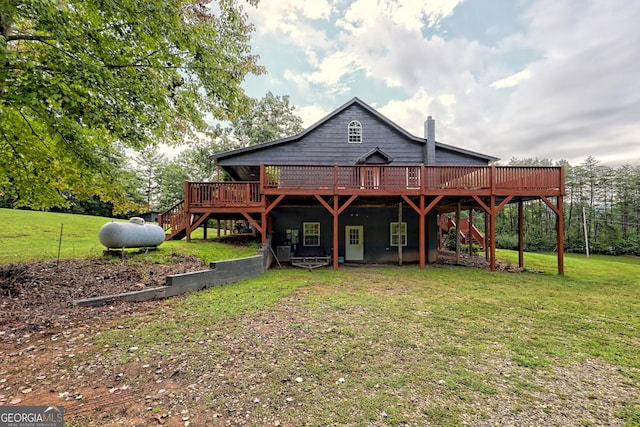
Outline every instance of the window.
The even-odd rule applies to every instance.
[[[360,122],[353,120],[348,125],[348,143],[362,143],[362,127]]]
[[[303,225],[303,246],[320,246],[320,222],[304,222]]]
[[[407,222],[402,222],[400,228],[398,222],[391,222],[390,225],[390,246],[397,246],[401,238],[402,246],[407,246]]]
[[[353,245],[357,246],[360,245],[360,229],[356,227],[351,227],[353,228],[349,228],[349,235],[348,237],[349,241],[349,245]]]

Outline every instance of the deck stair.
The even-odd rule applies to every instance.
[[[478,244],[482,250],[486,250],[486,240],[484,234],[474,225],[470,226],[468,218],[461,218],[459,226],[460,239],[462,244]],[[456,228],[456,220],[446,215],[439,215],[438,222],[439,226],[443,231],[447,233],[452,229]]]

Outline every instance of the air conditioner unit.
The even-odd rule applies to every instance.
[[[280,262],[290,262],[291,254],[291,247],[289,246],[277,246],[277,250],[276,251],[277,257]]]

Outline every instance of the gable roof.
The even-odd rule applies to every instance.
[[[393,157],[388,154],[382,150],[378,146],[361,157],[356,161],[356,164],[363,164],[367,163],[370,159],[375,157],[380,158],[386,163],[390,163],[393,161]]]
[[[231,158],[237,155],[265,150],[275,146],[283,145],[297,141],[303,138],[307,135],[345,110],[353,105],[358,105],[389,127],[399,133],[409,141],[424,145],[427,141],[426,139],[413,135],[355,96],[354,98],[344,104],[300,133],[295,135],[271,141],[242,148],[213,154],[208,157],[212,160],[221,160]],[[468,156],[477,157],[489,161],[496,161],[498,158],[448,145],[435,141],[435,146],[451,151],[457,152]]]

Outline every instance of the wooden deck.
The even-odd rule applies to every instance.
[[[234,207],[260,207],[264,205],[263,195],[310,195],[317,194],[340,195],[422,195],[433,196],[444,195],[515,196],[556,196],[564,194],[564,175],[562,167],[499,167],[495,166],[477,167],[433,166],[304,166],[261,166],[261,180],[249,182],[186,182],[184,199],[185,208]]]
[[[494,220],[496,213],[508,203],[527,198],[541,199],[557,214],[562,224],[562,198],[565,192],[564,167],[476,166],[444,166],[412,165],[401,166],[379,165],[270,165],[260,164],[258,180],[247,182],[185,182],[185,198],[159,217],[159,223],[167,233],[168,238],[189,238],[191,232],[211,215],[235,215],[249,221],[266,239],[266,215],[287,196],[303,196],[310,197],[328,209],[334,216],[336,222],[340,213],[358,197],[399,197],[415,210],[422,217],[446,198],[471,200]],[[558,226],[559,244],[562,236],[562,227]],[[554,204],[550,200],[553,196],[558,201]],[[494,236],[487,234],[491,242]],[[559,262],[559,273],[563,269]]]

